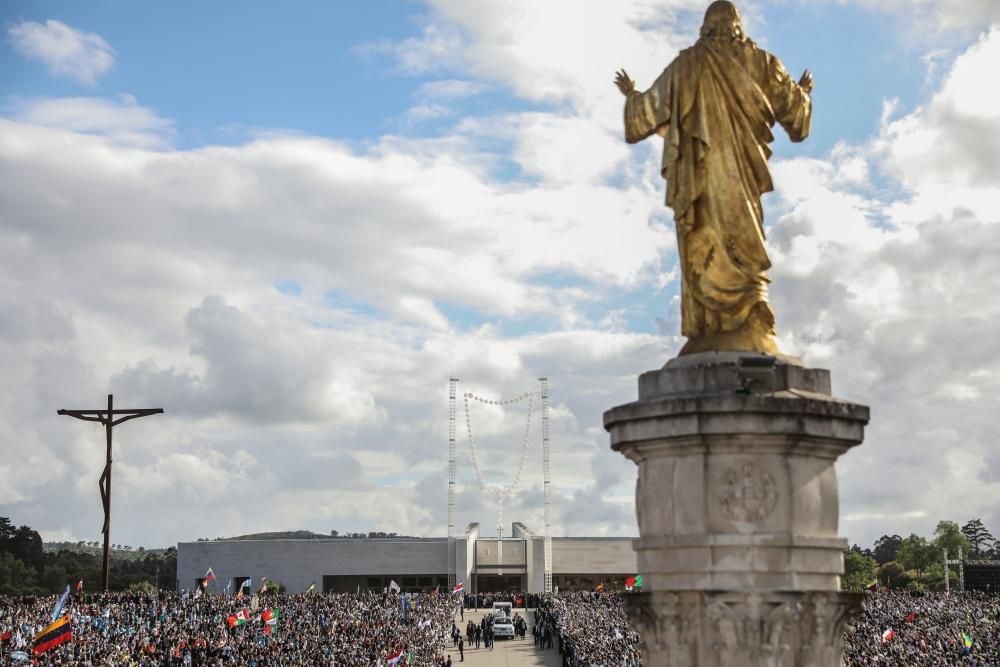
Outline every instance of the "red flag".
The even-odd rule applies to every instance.
[[[242,625],[248,621],[250,617],[249,612],[244,608],[239,611],[234,615],[227,617],[227,622],[231,627],[235,627],[239,625]]]
[[[905,622],[910,623],[912,623],[917,617],[917,612],[912,612],[905,618]]]
[[[78,582],[76,586],[76,591],[78,592],[82,591],[83,587],[83,579],[81,578]]]

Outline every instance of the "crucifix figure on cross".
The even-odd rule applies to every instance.
[[[162,408],[148,409],[113,409],[113,394],[108,394],[107,410],[57,410],[58,415],[70,416],[85,421],[99,422],[105,427],[106,435],[106,464],[99,481],[99,486],[104,512],[104,521],[102,531],[104,537],[103,546],[103,589],[106,593],[109,589],[110,508],[111,504],[112,428],[129,420],[164,412]]]

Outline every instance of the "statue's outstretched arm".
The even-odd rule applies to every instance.
[[[667,68],[654,83],[650,89],[641,93],[635,90],[635,85],[624,70],[617,72],[615,82],[619,89],[626,97],[624,113],[625,138],[628,143],[636,143],[655,133],[666,125],[670,117],[670,80]]]

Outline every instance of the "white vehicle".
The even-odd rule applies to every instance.
[[[514,631],[512,605],[510,602],[493,602],[493,628],[494,638],[514,638]]]

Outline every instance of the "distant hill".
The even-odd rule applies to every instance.
[[[290,539],[314,539],[318,540],[337,539],[334,536],[315,533],[307,530],[264,532],[230,537],[218,538],[218,541],[247,540],[267,540]],[[211,541],[209,540],[198,540],[201,541]]]
[[[306,530],[292,531],[265,532],[231,537],[218,538],[211,540],[202,537],[197,541],[224,541],[247,540],[268,540],[291,539],[316,540],[349,539],[384,539],[404,537],[410,537],[392,532],[388,533],[380,531],[371,531],[367,533],[341,533],[332,530],[330,534],[321,534]]]
[[[56,553],[63,551],[93,555],[101,555],[103,551],[103,544],[96,542],[44,542],[42,546],[45,553]],[[111,550],[112,558],[124,560],[140,560],[149,555],[163,556],[169,550],[174,550],[174,547],[164,548],[149,548],[141,547],[133,548],[127,545],[112,545]]]

